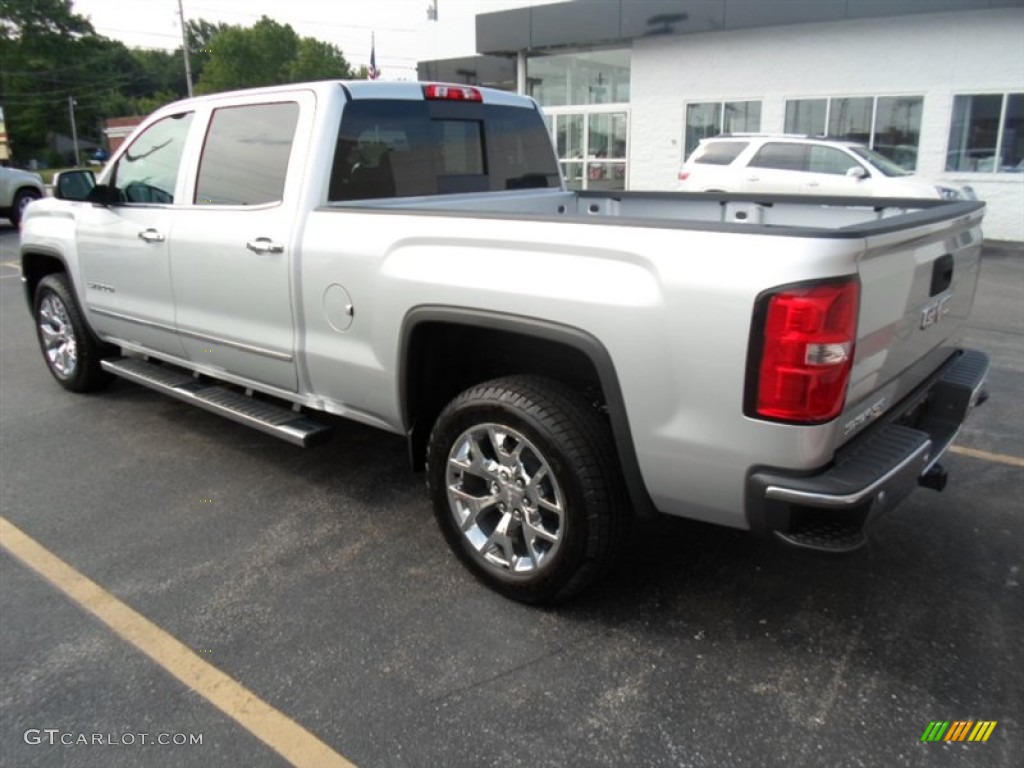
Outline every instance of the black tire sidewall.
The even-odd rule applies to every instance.
[[[431,437],[428,458],[428,482],[436,518],[448,544],[475,575],[500,592],[521,601],[535,603],[551,602],[560,598],[562,591],[586,561],[591,537],[590,512],[586,493],[568,448],[550,430],[548,425],[529,410],[518,407],[502,396],[478,397],[466,396],[479,388],[475,388],[456,399],[442,414]],[[483,423],[502,424],[518,431],[534,444],[548,463],[561,491],[565,505],[559,550],[538,572],[523,576],[514,575],[483,563],[457,525],[447,494],[447,463],[453,444],[465,431]]]
[[[70,391],[83,392],[94,389],[106,382],[109,378],[100,367],[99,361],[101,345],[93,336],[85,322],[73,293],[67,276],[61,272],[45,276],[40,282],[35,292],[33,308],[33,317],[37,337],[44,360],[48,370],[61,385]],[[76,341],[76,362],[74,371],[68,376],[62,376],[55,370],[45,352],[45,344],[40,327],[40,308],[44,299],[49,295],[54,296],[63,304]]]

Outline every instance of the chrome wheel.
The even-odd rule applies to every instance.
[[[39,305],[37,320],[45,356],[50,367],[60,378],[70,378],[75,372],[78,358],[77,339],[65,304],[54,294],[50,293],[43,298]]]
[[[565,504],[563,494],[547,460],[538,448],[520,432],[501,424],[485,423],[476,425],[462,433],[452,444],[447,463],[446,489],[450,510],[456,524],[476,557],[489,567],[511,575],[533,575],[555,557],[566,532]]]

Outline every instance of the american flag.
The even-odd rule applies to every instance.
[[[376,65],[375,50],[375,34],[372,34],[371,39],[371,50],[368,74],[368,79],[375,80],[380,77],[380,71]]]

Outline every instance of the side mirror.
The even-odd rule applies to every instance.
[[[861,166],[855,166],[849,168],[846,172],[846,176],[860,180],[866,178],[868,175],[867,171]]]
[[[119,194],[117,188],[104,184],[100,184],[92,187],[84,199],[88,202],[99,205],[105,206],[114,205],[123,202],[123,198]]]
[[[87,199],[91,191],[95,186],[95,176],[91,170],[69,170],[55,174],[53,181],[53,191],[56,198],[66,200],[83,201]]]

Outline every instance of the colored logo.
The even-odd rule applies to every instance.
[[[983,742],[988,741],[998,721],[931,721],[921,737],[921,742],[935,742],[939,741],[956,742]]]

